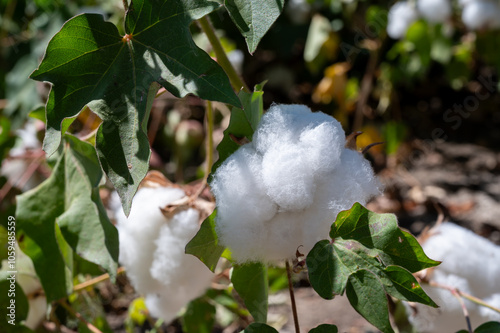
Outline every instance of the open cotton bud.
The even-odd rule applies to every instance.
[[[294,259],[299,246],[307,254],[317,241],[327,238],[330,227],[341,210],[349,209],[356,202],[363,204],[372,196],[380,193],[380,186],[368,161],[359,153],[345,147],[345,133],[337,120],[321,112],[313,112],[305,105],[273,105],[263,117],[250,143],[243,145],[218,168],[210,185],[216,198],[217,211],[216,230],[221,243],[231,249],[233,259],[239,262],[255,261],[272,262],[283,259]]]
[[[452,6],[450,0],[418,0],[417,5],[418,10],[421,15],[428,21],[432,23],[442,23],[449,19],[452,13]]]
[[[160,209],[186,196],[181,188],[165,187],[160,186],[152,188],[144,187],[140,188],[133,200],[130,216],[126,218],[120,205],[117,196],[113,195],[117,202],[115,212],[120,244],[120,252],[119,261],[126,269],[127,274],[137,292],[145,295],[147,306],[152,316],[164,319],[167,322],[171,321],[182,308],[190,301],[202,295],[210,285],[213,275],[197,258],[191,255],[185,254],[185,246],[195,235],[199,229],[199,212],[192,208],[181,210],[170,218],[165,217]]]
[[[389,10],[388,19],[387,32],[390,37],[394,39],[399,39],[404,38],[408,29],[414,22],[418,20],[418,13],[413,3],[409,3],[408,1],[399,1],[394,4]]]
[[[462,20],[468,29],[472,30],[485,29],[492,29],[500,27],[500,2],[493,0],[464,0],[460,2],[463,6],[462,16]]]
[[[446,222],[432,229],[422,246],[426,254],[434,259],[443,261],[440,265],[431,270],[426,279],[440,285],[449,287],[474,296],[495,307],[500,308],[500,257],[500,247],[466,229],[450,222]],[[448,332],[455,332],[467,327],[461,304],[449,290],[421,284],[425,291],[439,306],[439,308],[433,308],[416,303],[412,307],[407,306],[409,319],[416,331],[429,333]],[[487,321],[500,321],[500,314],[486,307],[480,306],[464,298],[473,328]]]

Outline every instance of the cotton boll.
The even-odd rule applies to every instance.
[[[423,17],[427,20],[432,23],[441,23],[449,19],[452,13],[452,8],[450,0],[418,0],[417,5],[418,10]]]
[[[418,13],[413,4],[406,1],[401,1],[394,4],[389,11],[388,18],[387,32],[390,37],[394,39],[400,39],[404,37],[408,29],[414,22],[418,20]]]
[[[496,28],[500,27],[500,5],[498,1],[488,0],[473,0],[463,3],[462,20],[468,29],[472,30],[476,30],[486,28]]]
[[[190,301],[200,296],[210,285],[213,274],[195,257],[184,253],[186,244],[193,238],[199,229],[199,214],[197,210],[191,208],[180,211],[170,218],[166,218],[159,209],[185,196],[184,190],[174,188],[158,187],[156,188],[140,188],[133,200],[130,216],[126,218],[120,206],[111,204],[119,210],[115,214],[120,242],[120,254],[119,261],[125,266],[127,273],[136,291],[146,296],[146,304],[152,316],[162,318],[166,321],[172,320],[182,308]],[[119,200],[113,195],[112,199]]]
[[[494,306],[500,307],[500,268],[498,264],[500,260],[500,248],[492,243],[468,230],[451,223],[444,223],[433,229],[431,235],[422,246],[426,254],[433,259],[442,261],[442,263],[431,271],[430,280],[442,285],[448,286],[477,297]],[[436,309],[415,303],[416,313],[407,307],[410,321],[419,332],[432,332],[455,331],[466,328],[464,316],[459,301],[447,290],[433,287],[423,284],[422,286],[428,294],[441,308]],[[465,299],[465,303],[471,319],[473,326],[478,326],[482,323],[492,320],[500,321],[500,314],[478,305]]]
[[[264,116],[255,133],[253,142],[243,146],[227,159],[215,172],[211,185],[218,209],[216,224],[216,230],[221,243],[232,251],[232,257],[238,262],[256,261],[273,262],[294,257],[298,247],[307,252],[320,240],[328,237],[328,231],[340,210],[349,209],[357,200],[363,203],[370,197],[379,193],[379,186],[367,161],[358,153],[345,148],[345,135],[339,123],[333,118],[321,112],[313,113],[309,108],[299,105],[274,105]]]

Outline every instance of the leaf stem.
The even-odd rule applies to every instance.
[[[300,333],[300,329],[299,325],[297,312],[295,299],[292,281],[291,272],[291,268],[288,260],[286,260],[286,267],[288,282],[289,290],[291,301],[292,310],[294,322],[295,330],[296,333]]]
[[[250,93],[250,90],[244,81],[240,77],[230,62],[217,36],[216,36],[214,28],[207,16],[205,16],[197,20],[201,28],[206,35],[212,47],[217,59],[217,61],[224,70],[228,76],[232,85],[234,90],[238,93],[242,87],[244,91]]]
[[[74,310],[66,301],[67,300],[61,300],[57,302],[71,314],[86,325],[89,330],[94,333],[101,333],[103,332],[89,322],[79,313]]]
[[[110,276],[108,273],[101,275],[77,285],[73,288],[73,292],[78,292],[84,289],[106,280],[110,278]],[[122,273],[126,271],[124,267],[121,267],[117,269],[117,275]]]

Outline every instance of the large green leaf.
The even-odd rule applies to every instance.
[[[326,299],[332,299],[335,295],[342,294],[348,288],[347,295],[357,310],[378,328],[385,327],[386,319],[379,322],[375,321],[375,317],[385,318],[387,310],[386,294],[408,301],[417,302],[434,307],[438,307],[425,293],[411,273],[426,268],[435,266],[440,263],[428,258],[414,237],[399,228],[395,216],[391,214],[375,214],[356,202],[351,209],[340,213],[331,228],[330,235],[333,239],[319,241],[308,254],[306,260],[311,285],[320,296]],[[361,297],[369,297],[373,295],[373,301],[359,302],[355,300]]]
[[[215,229],[215,221],[217,210],[214,211],[202,224],[199,231],[190,241],[186,246],[185,253],[193,255],[197,257],[213,272],[219,260],[225,249],[225,247],[219,244],[219,241]]]
[[[248,49],[251,54],[256,50],[258,44],[279,16],[283,10],[284,0],[275,0],[271,1],[267,0],[225,0],[225,5],[233,21],[236,25],[241,33],[245,38],[247,43]]]
[[[241,332],[244,333],[278,333],[278,331],[272,327],[268,325],[261,323],[251,323],[245,330]]]
[[[44,58],[37,70],[32,73],[31,79],[52,82],[52,87],[46,107],[47,119],[47,130],[43,147],[49,155],[55,152],[61,141],[61,122],[66,118],[76,116],[87,104],[103,121],[96,135],[96,146],[101,165],[120,195],[126,215],[130,210],[131,200],[148,169],[150,151],[145,129],[152,101],[160,84],[178,97],[191,93],[206,99],[220,101],[239,106],[240,102],[231,87],[228,78],[220,66],[194,44],[189,29],[190,23],[218,8],[219,4],[211,1],[193,0],[174,0],[152,1],[138,0],[132,2],[125,18],[126,36],[120,36],[116,26],[103,20],[102,15],[86,14],[77,16],[65,23],[61,30],[50,41]]]
[[[387,301],[384,289],[375,275],[366,270],[360,270],[350,275],[346,290],[346,294],[353,308],[372,324],[383,332],[386,333],[394,333],[389,320],[389,314],[387,305]]]
[[[66,134],[64,150],[58,160],[51,176],[38,187],[17,197],[17,226],[20,233],[20,246],[31,258],[49,301],[65,297],[72,287],[73,251],[84,259],[101,266],[114,277],[116,273],[118,256],[118,233],[108,218],[99,196],[98,187],[102,174],[94,148],[90,144],[83,142],[72,136]]]
[[[183,331],[187,333],[209,333],[213,331],[213,327],[215,323],[215,316],[216,310],[215,306],[203,299],[199,298],[194,300],[190,302],[182,319],[182,323]]]
[[[247,308],[256,322],[266,323],[267,319],[268,303],[268,283],[267,266],[262,263],[248,263],[250,264],[235,265],[231,276],[231,281],[235,289],[243,300]]]
[[[255,130],[256,130],[261,118],[263,114],[263,96],[264,92],[262,90],[264,83],[255,86],[253,93],[248,93],[244,91],[240,91],[239,95],[243,108],[234,107],[231,112],[230,122],[227,128],[224,132],[224,136],[217,148],[219,154],[219,158],[212,168],[212,173],[233,153],[241,146],[233,140],[236,138],[245,138],[251,141]]]

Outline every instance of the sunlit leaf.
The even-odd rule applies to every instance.
[[[231,276],[231,281],[235,289],[243,300],[248,309],[256,322],[266,323],[267,319],[268,303],[268,284],[267,265],[260,263],[248,263],[250,264],[235,265]]]

